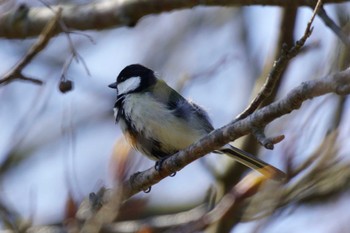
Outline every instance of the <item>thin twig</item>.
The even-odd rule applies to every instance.
[[[299,52],[312,32],[312,28],[311,26],[316,15],[322,5],[322,1],[318,0],[314,10],[311,18],[308,23],[303,35],[296,43],[291,49],[282,48],[281,55],[274,64],[272,69],[269,74],[264,84],[258,94],[245,110],[235,118],[234,122],[245,118],[254,112],[262,103],[268,96],[270,96],[274,89],[276,84],[278,81],[282,72],[285,68],[290,60],[296,56]]]
[[[59,22],[60,26],[65,33],[66,36],[69,43],[69,47],[73,56],[73,57],[78,64],[80,60],[81,61],[86,72],[90,77],[91,75],[89,69],[85,61],[75,48],[73,41],[70,35],[71,33],[71,32],[63,21],[64,20],[60,20]],[[89,38],[88,36],[87,38]],[[90,41],[92,41],[91,39]]]
[[[70,55],[72,56],[69,56],[68,60],[67,58],[63,65],[61,73],[61,80],[65,80],[67,76],[68,69],[70,66],[73,60],[74,56],[75,55]]]
[[[325,24],[335,33],[344,44],[345,46],[350,47],[350,40],[349,38],[341,29],[328,15],[323,6],[321,6],[319,10],[318,14]]]
[[[50,40],[55,34],[57,27],[57,23],[61,15],[62,9],[58,8],[57,12],[55,15],[44,28],[37,41],[32,46],[24,57],[6,74],[3,77],[0,81],[0,85],[6,85],[11,82],[17,80],[29,81],[35,84],[40,84],[44,83],[42,81],[37,79],[28,77],[23,74],[23,70],[34,58],[37,55],[45,48]]]
[[[273,137],[266,137],[266,136],[263,129],[261,128],[252,127],[252,135],[256,138],[259,143],[267,149],[272,150],[274,149],[274,145],[280,142],[284,139],[284,135],[280,135]]]
[[[58,22],[59,25],[62,32],[64,32],[67,38],[69,45],[70,50],[72,54],[72,56],[69,61],[65,63],[61,77],[61,80],[65,80],[66,75],[65,75],[68,69],[72,62],[72,59],[75,59],[78,64],[80,60],[81,61],[85,70],[89,77],[91,74],[87,65],[85,61],[81,55],[78,52],[75,47],[72,39],[70,35],[74,33],[83,36],[89,40],[92,44],[96,44],[92,37],[84,33],[76,32],[71,31],[67,26],[64,21],[60,18]],[[54,13],[55,11],[54,7],[50,6],[50,4],[44,0],[38,0]]]

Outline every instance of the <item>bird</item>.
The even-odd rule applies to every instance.
[[[117,97],[113,108],[114,112],[115,122],[118,123],[125,137],[130,145],[142,154],[146,156],[150,159],[156,161],[155,170],[160,170],[163,161],[169,157],[186,148],[214,130],[213,126],[206,111],[201,107],[192,101],[185,98],[171,87],[163,80],[157,77],[156,73],[151,69],[139,64],[131,64],[122,69],[116,79],[109,87],[117,90]],[[263,174],[267,171],[272,171],[273,175],[272,179],[279,180],[283,180],[285,176],[284,172],[246,152],[228,144],[223,147],[213,152],[228,155],[244,165]]]

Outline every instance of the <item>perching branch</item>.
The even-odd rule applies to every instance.
[[[164,161],[161,173],[156,171],[153,167],[143,172],[134,174],[128,181],[124,182],[123,188],[124,192],[124,198],[126,199],[135,194],[157,183],[174,172],[179,171],[190,163],[220,147],[241,137],[250,133],[253,126],[264,128],[266,125],[280,117],[300,108],[303,102],[310,99],[327,94],[334,93],[340,95],[346,95],[350,94],[350,68],[334,74],[332,74],[318,80],[307,81],[290,91],[288,95],[278,101],[258,110],[246,118],[229,124],[221,128],[215,130],[186,149],[181,151]]]
[[[101,30],[114,27],[129,26],[135,26],[139,19],[147,15],[156,14],[175,10],[188,9],[198,6],[247,6],[251,5],[288,6],[309,6],[313,7],[317,1],[313,0],[218,0],[196,1],[170,0],[165,1],[151,0],[144,1],[136,0],[121,1],[121,0],[107,0],[99,2],[93,2],[88,4],[76,6],[77,5],[63,5],[52,7],[56,12],[58,8],[62,8],[62,21],[72,30]],[[25,38],[39,35],[45,26],[54,16],[52,10],[45,7],[29,7],[22,4],[19,8],[6,13],[0,17],[0,37],[11,38]],[[337,3],[346,2],[346,0],[326,0],[322,3]],[[55,33],[60,33],[63,28],[56,28]]]

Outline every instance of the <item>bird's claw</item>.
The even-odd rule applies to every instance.
[[[162,169],[163,162],[169,157],[171,156],[167,156],[167,157],[162,158],[157,161],[156,160],[155,166],[156,167],[154,167],[156,171],[160,172]],[[176,174],[176,172],[173,172],[170,176],[170,177],[174,177]]]
[[[144,193],[150,193],[152,187],[150,185],[147,189],[143,190]]]

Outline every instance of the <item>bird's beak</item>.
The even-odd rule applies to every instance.
[[[107,86],[113,89],[117,89],[117,83],[115,82]]]

